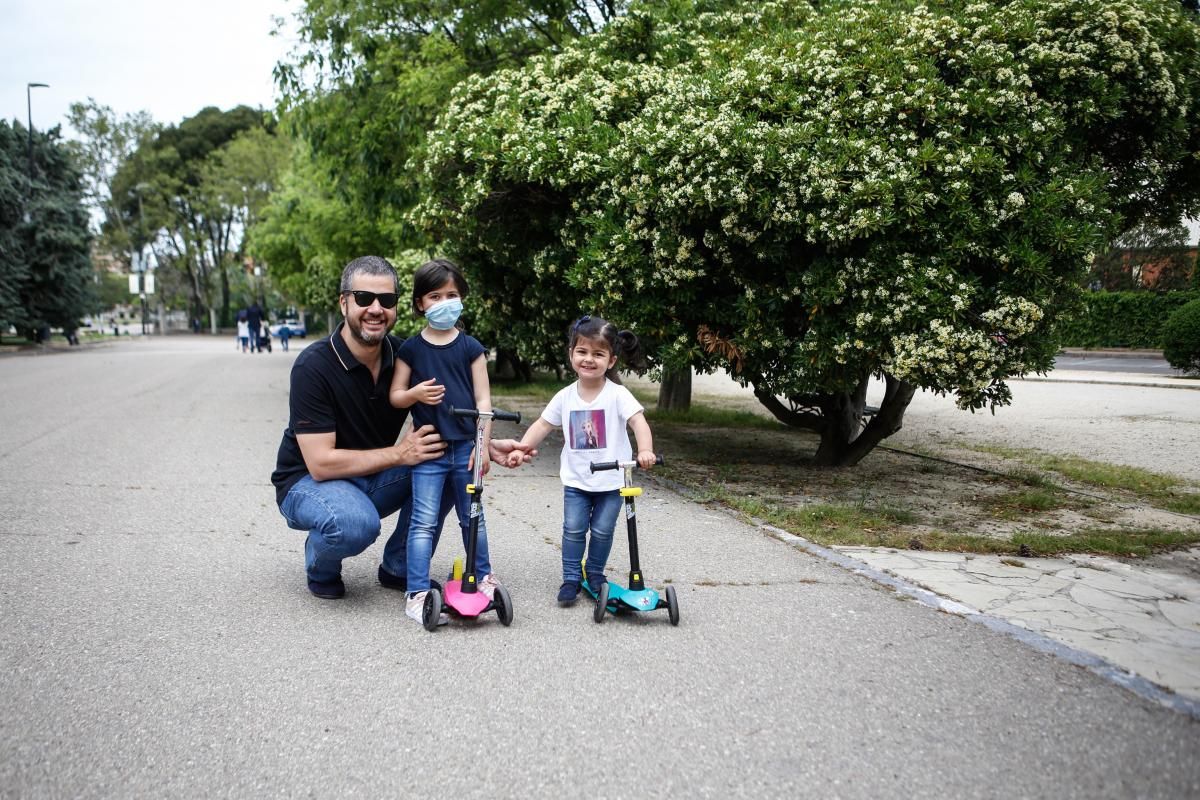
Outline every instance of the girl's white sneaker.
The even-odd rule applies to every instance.
[[[424,604],[428,591],[423,591],[409,594],[406,601],[406,615],[419,623],[423,624]],[[445,612],[439,613],[438,625],[446,625],[449,621],[449,616]]]

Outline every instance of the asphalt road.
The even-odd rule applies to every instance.
[[[650,485],[638,506],[644,572],[653,586],[669,579],[679,591],[683,622],[674,629],[659,615],[593,624],[588,604],[557,608],[561,498],[553,442],[533,467],[494,475],[488,492],[493,561],[515,600],[516,622],[454,623],[432,635],[404,617],[401,596],[374,583],[380,545],[346,564],[347,599],[314,600],[303,587],[302,534],[288,530],[275,509],[268,477],[286,417],[288,354],[241,355],[224,339],[175,337],[57,355],[0,357],[0,556],[0,797],[385,797],[402,796],[775,797],[1194,797],[1200,793],[1200,724],[985,628],[902,598],[712,510]],[[628,552],[618,544],[610,561],[610,577],[620,579]],[[444,571],[455,549],[449,536],[434,561]]]

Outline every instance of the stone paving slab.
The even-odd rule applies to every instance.
[[[835,547],[838,552],[967,607],[1099,657],[1186,698],[1200,701],[1200,582],[1181,575],[1099,556],[1073,555],[1062,558],[1003,558],[998,556],[899,550],[887,548]],[[1200,561],[1200,548],[1193,548],[1180,556]]]

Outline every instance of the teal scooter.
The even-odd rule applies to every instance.
[[[607,581],[601,584],[598,591],[594,590],[587,579],[585,559],[582,587],[596,600],[594,619],[597,623],[602,622],[606,612],[616,613],[626,611],[645,613],[666,607],[671,625],[678,625],[680,616],[678,603],[674,587],[669,585],[665,589],[665,598],[653,589],[646,588],[641,571],[637,539],[636,516],[634,498],[641,495],[642,489],[633,486],[632,471],[639,466],[637,461],[591,462],[590,467],[592,472],[615,469],[624,469],[624,488],[620,489],[620,494],[624,499],[630,557],[629,586],[625,587]],[[656,463],[661,465],[663,460],[660,454],[656,459]]]

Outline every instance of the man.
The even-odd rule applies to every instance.
[[[411,466],[439,456],[446,445],[432,426],[424,426],[396,441],[408,413],[390,406],[389,393],[397,351],[403,340],[388,334],[396,320],[398,279],[392,264],[376,255],[353,260],[343,270],[338,301],[344,320],[330,336],[313,343],[298,356],[291,372],[290,419],[282,439],[272,480],[280,509],[291,528],[308,531],[305,560],[309,591],[321,599],[336,599],[345,595],[340,566],[344,558],[362,553],[379,536],[382,518],[404,508],[396,528],[385,546],[377,578],[386,588],[407,589],[405,551],[411,495]],[[499,463],[520,444],[511,440],[492,440],[490,457]],[[442,517],[453,507],[443,500]]]

